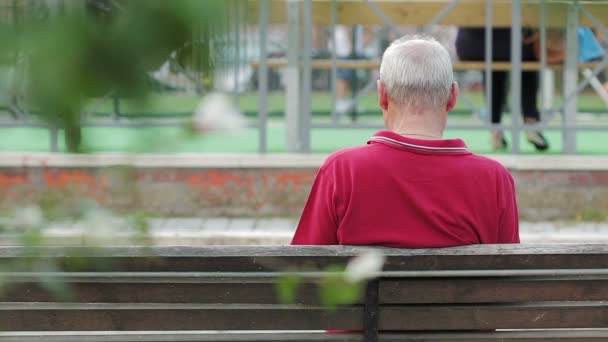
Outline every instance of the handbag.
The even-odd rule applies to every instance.
[[[592,30],[588,27],[582,27],[578,29],[579,49],[579,62],[582,63],[593,61],[602,58],[604,54],[604,51]]]
[[[546,50],[546,60],[548,64],[555,64],[562,63],[565,58],[565,33],[563,29],[547,29],[545,34],[546,38],[545,48]],[[539,60],[541,59],[541,52],[540,33],[536,32],[530,37],[523,42],[526,43],[533,44],[534,53],[536,58]]]

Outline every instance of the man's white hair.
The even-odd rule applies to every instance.
[[[380,79],[385,86],[390,99],[417,112],[428,110],[440,111],[445,108],[448,100],[453,79],[453,69],[449,53],[441,44],[431,37],[415,35],[403,37],[394,41],[384,52],[380,69]]]

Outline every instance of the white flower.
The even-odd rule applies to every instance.
[[[237,107],[233,103],[228,96],[222,93],[214,92],[207,95],[203,98],[197,107],[193,115],[193,125],[195,130],[204,132],[211,131],[227,131],[240,129],[245,127],[245,120]]]
[[[14,226],[36,227],[40,227],[44,222],[44,218],[43,214],[41,210],[38,206],[29,206],[16,210],[15,215],[13,222]]]
[[[97,208],[98,209],[93,209],[85,213],[84,220],[80,221],[79,224],[82,228],[82,240],[85,245],[92,245],[109,244],[121,241],[130,233],[129,228],[121,218],[115,216],[108,210]]]
[[[373,278],[381,271],[385,261],[385,256],[377,250],[372,249],[352,259],[348,264],[345,270],[345,279],[349,282],[354,283]]]

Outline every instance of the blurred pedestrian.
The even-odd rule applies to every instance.
[[[461,61],[485,61],[485,28],[459,28],[456,43],[456,51]],[[540,115],[537,105],[537,95],[539,87],[539,76],[537,71],[523,71],[521,81],[521,101],[523,117],[526,124],[537,124],[540,120]],[[500,124],[507,96],[507,81],[508,71],[492,71],[492,93],[491,120],[493,124]],[[492,61],[511,61],[511,29],[492,29]],[[530,38],[535,34],[532,30],[524,29],[522,45],[522,61],[538,61],[533,42]],[[543,151],[549,149],[549,143],[541,132],[536,130],[527,130],[525,134],[528,141],[539,151]],[[503,133],[502,129],[494,129],[491,134],[491,142],[494,149],[506,149],[508,145]],[[484,84],[486,76],[484,72]]]

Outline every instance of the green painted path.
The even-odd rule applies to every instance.
[[[244,129],[229,133],[218,132],[207,134],[196,134],[189,132],[186,128],[174,127],[160,128],[85,128],[84,133],[84,151],[89,152],[130,152],[153,153],[194,152],[247,152],[254,153],[258,151],[258,134],[256,129]],[[312,132],[312,150],[316,153],[328,153],[343,147],[363,144],[376,131],[372,129],[317,129]],[[47,130],[35,128],[0,128],[0,151],[49,151],[49,134]],[[581,132],[578,136],[578,154],[608,154],[608,132]],[[488,132],[469,130],[448,130],[445,137],[461,137],[475,153],[496,153],[490,148]],[[268,152],[285,152],[285,127],[276,124],[268,128]],[[559,154],[561,150],[561,132],[544,132],[551,143],[551,149],[544,153],[551,154]],[[522,153],[536,153],[531,145],[521,139]],[[60,136],[60,151],[66,151]]]
[[[257,152],[259,139],[257,130],[252,128],[244,129],[232,133],[220,132],[205,134],[194,134],[186,127],[126,128],[84,128],[84,152],[140,152],[147,153],[200,152]],[[181,113],[181,119],[192,113],[200,98],[167,94],[154,95],[145,103],[139,102],[121,101],[122,112],[134,119],[154,120],[159,116],[167,119]],[[0,151],[49,151],[50,139],[48,130],[41,128],[0,127]],[[375,129],[313,129],[312,134],[312,150],[316,153],[328,153],[344,147],[362,144],[374,133]],[[286,133],[283,119],[281,114],[285,99],[282,93],[270,94],[269,103],[272,118],[268,126],[268,152],[285,152]],[[579,114],[579,122],[586,124],[603,124],[608,126],[608,111],[602,101],[593,94],[582,94],[579,103],[579,112],[594,114]],[[577,145],[579,154],[608,154],[608,131],[586,131],[578,133]],[[473,151],[479,153],[497,153],[490,148],[489,132],[482,130],[447,130],[446,137],[462,137]],[[313,122],[328,122],[328,113],[331,106],[331,100],[328,94],[314,93],[312,102]],[[111,99],[93,100],[88,107],[89,112],[95,112],[94,119],[109,120],[112,106]],[[381,119],[377,108],[375,96],[371,95],[362,99],[361,106],[369,112],[360,120],[381,124]],[[479,123],[478,119],[472,118],[464,102],[460,101],[455,111],[450,113],[449,122],[454,123]],[[257,94],[243,94],[239,100],[241,111],[245,113],[249,119],[254,119],[257,111]],[[543,153],[558,155],[561,151],[561,131],[546,131],[545,133],[551,144],[550,150]],[[521,137],[521,149],[524,154],[536,153],[532,146]],[[469,98],[478,106],[484,102],[481,93],[469,93]],[[61,151],[66,151],[61,136],[59,142]],[[0,113],[2,120],[10,119],[7,113]],[[511,141],[509,133],[506,140]]]

